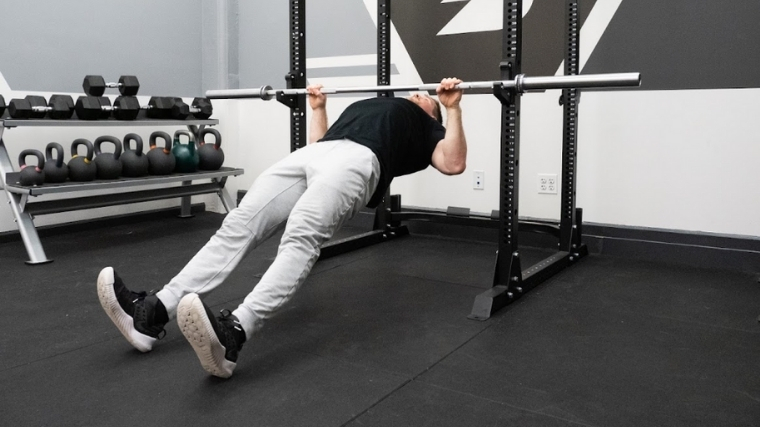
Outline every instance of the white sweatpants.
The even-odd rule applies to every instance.
[[[285,227],[276,258],[259,282],[233,313],[240,321],[249,339],[261,324],[289,300],[304,281],[319,256],[321,244],[332,237],[337,229],[367,204],[376,188],[380,174],[380,165],[374,153],[366,147],[348,140],[339,140],[311,144],[294,152],[268,169],[258,177],[237,208],[228,213],[221,227],[209,241],[191,260],[157,295],[165,306],[171,319],[176,316],[176,308],[181,298],[188,293],[206,294],[221,284],[249,251],[281,229]]]

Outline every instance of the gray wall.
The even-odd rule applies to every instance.
[[[289,41],[288,37],[289,19],[289,1],[255,0],[242,0],[239,5],[239,73],[240,87],[259,87],[265,85],[270,85],[274,87],[284,87],[284,76],[289,70]]]
[[[199,96],[202,92],[202,0],[46,0],[22,1],[0,0],[0,10],[3,16],[3,41],[0,45],[0,70],[13,90],[63,92],[82,92],[82,79],[87,74],[101,74],[109,81],[116,81],[121,74],[136,74],[141,82],[140,94],[155,95]]]
[[[376,29],[373,20],[362,1],[328,0],[307,0],[307,57],[324,57],[350,55],[376,54],[377,50],[376,35]]]
[[[204,0],[202,6],[203,25],[202,30],[202,84],[203,92],[210,89],[230,89],[239,87],[239,28],[240,24],[238,0]]]
[[[245,0],[240,2],[239,75],[240,87],[258,87],[267,84],[277,88],[285,86],[285,76],[289,71],[289,1],[257,0]],[[306,5],[306,54],[308,58],[334,56],[376,54],[376,31],[371,17],[361,1],[330,0],[307,0]],[[349,74],[351,70],[327,69],[306,76],[318,77]],[[376,68],[372,66],[370,71],[373,75]]]

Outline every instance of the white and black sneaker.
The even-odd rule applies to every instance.
[[[97,282],[98,295],[101,305],[109,317],[129,342],[137,349],[142,352],[149,352],[153,347],[154,343],[165,335],[164,325],[168,322],[168,315],[163,304],[155,295],[144,292],[134,292],[127,289],[123,282],[112,267],[106,267],[100,272]]]
[[[203,368],[212,375],[223,378],[229,378],[235,369],[238,353],[246,339],[245,333],[236,317],[227,310],[223,310],[219,316],[215,317],[197,294],[191,293],[182,298],[177,309],[177,319],[180,329],[196,353]]]

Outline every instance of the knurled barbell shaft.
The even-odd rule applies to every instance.
[[[607,74],[598,74],[534,77],[527,77],[520,74],[514,80],[463,82],[456,87],[463,90],[472,89],[489,89],[494,88],[513,89],[520,93],[532,90],[564,89],[573,88],[605,88],[639,86],[641,82],[641,73],[609,73]],[[261,88],[249,89],[212,90],[206,91],[206,97],[212,99],[225,99],[258,98],[268,100],[274,98],[279,92],[283,95],[299,95],[308,93],[305,88],[289,89],[273,89],[267,85]],[[336,88],[322,88],[321,92],[326,94],[384,92],[421,91],[434,91],[440,83],[433,84],[372,86]]]

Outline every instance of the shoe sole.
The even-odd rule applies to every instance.
[[[237,364],[225,358],[226,349],[220,342],[212,326],[202,302],[197,294],[189,294],[181,299],[177,309],[177,320],[181,331],[193,348],[204,370],[212,375],[223,378],[229,378]]]
[[[99,300],[101,305],[108,316],[131,345],[141,352],[147,352],[151,351],[156,339],[143,334],[137,331],[134,327],[134,319],[122,309],[117,299],[114,289],[114,271],[112,267],[107,267],[100,272],[97,282],[97,288]]]

